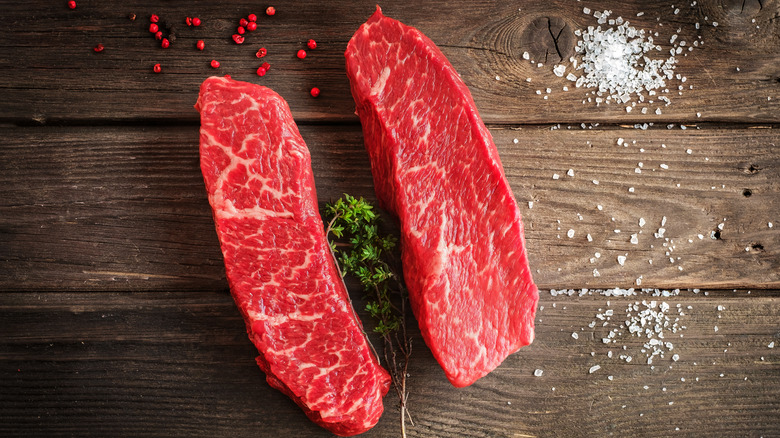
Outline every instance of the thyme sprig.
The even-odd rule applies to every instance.
[[[326,231],[334,258],[342,276],[350,275],[359,280],[363,288],[367,301],[365,309],[375,321],[374,331],[382,336],[385,362],[390,372],[394,388],[399,398],[401,435],[406,436],[406,417],[414,425],[407,409],[408,393],[406,389],[406,379],[411,349],[411,340],[407,337],[406,324],[407,294],[402,280],[388,261],[392,259],[392,252],[398,240],[392,235],[382,235],[379,230],[380,217],[375,213],[373,206],[362,198],[357,198],[345,194],[333,203],[326,204],[326,217],[328,224]]]

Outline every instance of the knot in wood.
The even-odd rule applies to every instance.
[[[529,52],[532,61],[539,63],[559,63],[567,59],[573,55],[576,41],[572,28],[565,20],[559,17],[540,17],[535,19],[527,26],[522,35],[521,46],[523,51]]]

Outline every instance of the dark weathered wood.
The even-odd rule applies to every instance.
[[[485,121],[498,123],[654,121],[659,122],[725,121],[778,122],[780,111],[780,32],[777,2],[699,0],[696,5],[632,1],[609,5],[572,1],[428,2],[403,1],[383,4],[386,14],[418,28],[439,45],[470,88]],[[374,10],[375,2],[289,2],[277,4],[277,16],[265,17],[259,3],[193,1],[177,4],[142,1],[119,4],[115,2],[81,2],[73,12],[62,3],[38,1],[5,5],[3,12],[6,28],[0,35],[4,55],[0,63],[0,86],[4,90],[0,120],[17,123],[108,122],[143,120],[197,120],[193,107],[200,82],[211,74],[223,74],[271,86],[289,101],[297,121],[356,121],[344,69],[343,52],[350,37]],[[584,5],[592,10],[609,9],[637,26],[659,34],[655,41],[668,51],[670,37],[679,28],[689,47],[700,35],[705,45],[681,56],[676,73],[688,77],[682,97],[672,93],[672,106],[662,107],[663,115],[653,114],[657,105],[649,107],[649,114],[626,113],[622,105],[582,105],[583,90],[561,91],[570,82],[551,73],[553,65],[573,52],[573,29],[596,25],[596,19],[581,12]],[[176,25],[178,38],[169,49],[162,50],[148,31],[148,17],[153,12]],[[260,30],[249,35],[245,44],[237,47],[230,39],[240,17],[252,12],[260,13]],[[261,62],[253,55],[260,46],[268,47],[271,72],[261,79],[254,73]],[[320,42],[303,62],[294,56],[310,37]],[[187,15],[203,17],[203,26],[189,29],[182,22]],[[539,68],[520,57],[526,50],[545,67]],[[323,91],[319,99],[312,99],[306,92],[315,85]],[[206,39],[206,51],[200,52],[193,48],[197,39]],[[548,101],[535,93],[548,87],[553,90]],[[551,37],[551,28],[561,31],[557,49]],[[151,73],[155,62],[163,65],[163,74]],[[208,66],[213,58],[223,63],[217,71]],[[100,42],[107,48],[97,55],[91,49]],[[674,90],[681,83],[674,79],[668,86]],[[126,18],[132,13],[137,15],[135,22]]]
[[[600,130],[528,128],[492,130],[510,182],[523,211],[530,259],[536,281],[543,287],[630,287],[642,275],[642,286],[682,287],[763,288],[780,286],[780,158],[776,151],[780,138],[774,129]],[[197,127],[151,127],[145,128],[12,128],[1,130],[6,143],[0,150],[0,271],[0,290],[210,290],[227,288],[221,256],[198,165]],[[359,127],[304,126],[301,131],[311,150],[320,206],[346,192],[374,200],[371,176]],[[664,238],[654,237],[666,216]],[[616,257],[628,254],[623,267]],[[640,161],[643,165],[641,174],[634,173]],[[628,148],[615,144],[622,137]],[[629,243],[635,232],[639,244]],[[566,235],[570,229],[576,230],[573,239]]]
[[[679,297],[653,298],[686,309],[678,324],[688,327],[677,335],[667,335],[680,359],[656,358],[654,370],[640,359],[640,339],[627,337],[608,347],[600,339],[609,328],[587,328],[598,312],[614,308],[613,324],[620,324],[626,305],[652,297],[607,298],[602,296],[553,297],[545,290],[541,297],[535,342],[509,358],[498,369],[469,388],[459,389],[450,386],[420,338],[416,336],[410,378],[410,407],[416,426],[409,428],[409,436],[662,436],[671,435],[690,436],[772,436],[780,427],[780,347],[768,348],[770,342],[780,343],[778,291],[711,294],[684,292]],[[332,436],[308,421],[296,405],[266,384],[254,361],[256,352],[246,337],[240,316],[227,293],[59,293],[0,293],[0,433],[4,436],[323,436]],[[385,398],[386,413],[367,437],[397,436],[395,397]],[[623,344],[637,359],[629,363],[618,358]],[[598,363],[602,369],[590,375],[589,368]],[[533,377],[534,369],[544,370],[542,377]]]

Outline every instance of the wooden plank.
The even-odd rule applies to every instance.
[[[556,0],[542,3],[530,1],[475,2],[396,2],[384,5],[387,15],[419,28],[440,46],[471,90],[484,119],[490,123],[607,122],[694,122],[699,121],[780,122],[780,57],[778,5],[773,2],[699,0],[695,6],[668,4],[634,0],[610,5]],[[344,70],[343,52],[350,37],[375,9],[375,2],[289,2],[277,5],[278,15],[266,18],[255,2],[238,1],[227,5],[203,0],[161,5],[157,2],[83,2],[73,11],[64,4],[36,1],[4,7],[5,22],[13,24],[0,34],[5,55],[0,62],[0,83],[4,98],[0,121],[28,124],[179,120],[195,121],[198,114],[192,109],[200,82],[211,74],[230,74],[236,78],[271,86],[288,100],[298,122],[329,121],[357,121]],[[592,16],[583,14],[583,6],[594,11],[607,8],[639,28],[658,34],[654,39],[667,53],[671,37],[679,27],[679,41],[704,41],[704,45],[681,54],[676,72],[688,79],[683,85],[677,78],[668,82],[672,103],[656,116],[657,103],[649,106],[649,114],[626,113],[623,105],[583,105],[584,90],[561,91],[570,82],[551,73],[560,51],[566,64],[576,41],[572,30],[598,24]],[[156,13],[176,26],[177,39],[169,49],[161,49],[148,31],[148,15]],[[260,13],[260,31],[249,35],[245,44],[237,47],[230,38],[240,17],[251,12]],[[261,79],[254,73],[261,62],[254,55],[260,46],[268,47],[271,72]],[[310,37],[320,42],[303,62],[294,56]],[[187,15],[203,17],[203,26],[189,29],[182,22]],[[545,64],[542,69],[521,58],[524,51]],[[201,53],[193,48],[197,39],[206,39],[207,49]],[[323,91],[319,99],[312,99],[307,92],[314,85]],[[563,29],[555,45],[551,36],[552,27]],[[213,58],[223,63],[218,71],[208,66]],[[155,62],[163,65],[163,74],[151,73]],[[97,55],[91,49],[100,42],[106,49]],[[552,89],[548,100],[543,100],[546,88]],[[127,18],[130,13],[138,15],[134,22]],[[686,89],[678,96],[678,85]]]
[[[524,214],[528,251],[536,282],[543,288],[635,286],[639,277],[643,287],[777,288],[780,283],[780,159],[777,152],[778,134],[774,129],[618,129],[600,130],[528,128],[492,128],[506,172]],[[196,127],[74,128],[3,128],[5,144],[0,150],[0,272],[0,290],[226,290],[221,256],[199,170]],[[346,192],[374,200],[371,176],[359,129],[354,126],[303,126],[301,131],[311,150],[320,206]],[[637,234],[637,244],[631,244],[631,235]],[[654,237],[663,228],[663,237]]]
[[[777,322],[780,317],[780,291],[697,294],[687,292],[667,298],[586,296],[580,297],[554,297],[542,292],[535,343],[508,358],[498,369],[469,388],[457,389],[449,384],[417,334],[410,373],[410,407],[416,425],[409,428],[409,436],[656,436],[770,436],[780,428],[780,349],[767,346],[780,341]],[[331,436],[308,420],[289,399],[269,387],[254,362],[255,349],[246,338],[242,321],[228,293],[75,293],[0,293],[0,400],[0,434],[7,436],[119,436],[142,435],[171,436]],[[621,325],[627,306],[649,299],[667,302],[683,331],[665,336],[679,356],[675,362],[669,353],[648,366],[641,351],[643,340],[624,334],[616,344],[605,345],[600,338],[614,326]],[[398,436],[396,401],[391,395],[385,399],[386,412],[379,424],[365,437]],[[612,326],[587,328],[606,309],[613,309]],[[631,363],[618,357],[622,353],[635,355]],[[598,364],[602,369],[589,374],[589,368]],[[536,369],[544,370],[541,377],[533,376]],[[685,315],[676,314],[678,303]]]

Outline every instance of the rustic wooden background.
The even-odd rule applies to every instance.
[[[523,211],[530,261],[541,292],[536,341],[468,389],[451,388],[417,334],[410,374],[411,436],[779,436],[780,425],[780,134],[780,2],[772,0],[658,2],[518,1],[399,1],[382,5],[386,14],[419,28],[441,47],[469,87],[496,141],[508,177]],[[0,436],[329,436],[280,393],[269,388],[253,360],[255,353],[227,290],[221,256],[198,166],[198,114],[192,109],[200,82],[214,73],[271,86],[287,99],[311,152],[321,205],[345,192],[375,199],[368,165],[344,70],[343,52],[352,33],[374,11],[374,2],[279,2],[274,18],[261,14],[267,5],[250,2],[105,2],[78,0],[78,6],[38,1],[3,4],[0,67],[0,331]],[[646,115],[615,105],[582,104],[584,90],[561,91],[569,82],[552,74],[552,66],[573,52],[573,30],[596,24],[581,8],[611,11],[658,35],[655,41],[667,50],[669,37],[680,28],[679,39],[704,43],[680,58],[676,72],[688,78],[681,96],[671,92],[672,104]],[[656,358],[653,368],[642,360],[640,339],[627,337],[609,347],[600,341],[609,328],[588,325],[609,308],[618,326],[628,304],[653,298],[686,309],[678,322],[687,328],[673,337],[678,360]],[[633,287],[639,278],[645,288],[683,289],[672,297],[552,296],[550,289]],[[174,24],[177,40],[165,51],[146,31],[152,12]],[[398,436],[396,399],[385,398],[386,414],[367,437]],[[229,40],[240,16],[258,13],[260,28],[240,47]],[[253,54],[265,45],[272,69],[263,79],[253,73],[261,63]],[[320,44],[303,62],[294,56],[310,37]],[[202,27],[186,28],[184,16],[202,17]],[[633,362],[617,359],[623,348],[638,354]],[[526,51],[545,66],[538,67],[520,57]],[[323,91],[317,100],[307,94],[314,85]],[[198,38],[206,40],[206,51],[194,50]],[[212,58],[222,62],[219,70],[208,67]],[[666,217],[664,237],[654,237]],[[154,63],[162,63],[162,74],[152,73]]]

